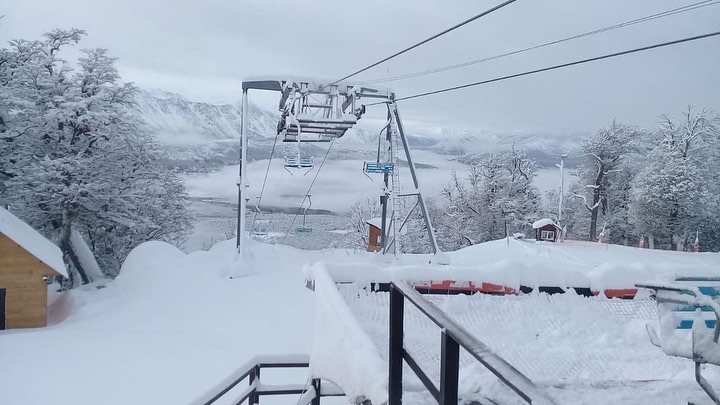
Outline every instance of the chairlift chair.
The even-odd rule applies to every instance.
[[[287,168],[310,168],[314,167],[314,156],[294,155],[286,155],[284,157],[285,161],[284,166]]]
[[[311,208],[312,204],[311,196],[309,193],[307,196],[309,203],[308,207],[304,208],[303,213],[303,217],[302,226],[296,228],[296,233],[302,234],[306,234],[314,232],[312,231],[314,230],[310,227],[306,226],[306,219],[307,211]]]
[[[393,174],[394,170],[394,163],[386,162],[364,162],[363,171],[368,174]]]
[[[369,174],[379,174],[392,175],[394,171],[394,162],[381,162],[381,143],[384,131],[386,131],[388,141],[390,138],[390,133],[393,120],[389,117],[386,123],[380,131],[378,135],[377,157],[375,162],[365,161],[363,165],[363,171],[366,176],[372,180]]]
[[[269,221],[264,219],[260,219],[262,220],[256,220],[254,225],[252,231],[253,236],[258,237],[264,237],[268,236],[269,230]]]
[[[297,155],[287,155],[283,158],[285,159],[284,166],[286,170],[292,174],[288,168],[305,168],[312,169],[314,166],[314,157],[310,156],[302,155],[300,146],[301,144],[301,136],[296,136],[297,148]],[[292,122],[298,123],[295,115],[290,116]],[[300,126],[297,126],[298,134],[302,134],[302,130]]]
[[[255,237],[266,237],[268,234],[269,224],[269,220],[263,219],[264,213],[259,209],[260,196],[256,197],[257,201],[255,207],[256,214],[252,224],[251,231],[251,235]]]

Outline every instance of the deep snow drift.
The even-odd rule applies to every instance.
[[[101,289],[89,286],[57,296],[50,307],[51,325],[46,328],[0,331],[0,404],[181,404],[189,402],[256,354],[309,353],[312,339],[313,294],[305,288],[302,264],[322,257],[335,261],[343,261],[350,257],[345,251],[309,252],[286,247],[251,243],[248,260],[242,264],[235,262],[235,241],[231,240],[216,245],[209,251],[200,251],[185,255],[174,247],[162,242],[145,243],[132,251],[124,264],[120,275]],[[231,273],[240,277],[228,279]]]

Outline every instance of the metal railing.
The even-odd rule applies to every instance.
[[[336,386],[331,384],[322,384],[320,379],[313,379],[310,384],[272,385],[264,384],[260,382],[261,369],[271,369],[304,368],[309,367],[309,355],[292,355],[288,356],[256,356],[194,401],[189,405],[210,405],[219,400],[230,400],[234,404],[243,404],[246,400],[249,405],[259,404],[260,396],[275,395],[300,395],[308,400],[304,404],[319,405],[321,397],[334,396],[344,396],[343,392]],[[249,386],[244,390],[234,393],[236,387],[247,378]]]
[[[404,360],[438,402],[440,405],[458,404],[459,348],[463,348],[526,402],[532,404],[556,404],[549,396],[524,375],[503,359],[492,352],[488,347],[451,319],[440,309],[421,295],[416,289],[404,282],[392,282],[390,286],[389,337],[389,364],[388,405],[400,405],[402,401],[403,360]],[[404,347],[403,340],[404,318],[404,306],[405,298],[409,301],[437,325],[441,328],[441,359],[440,384],[439,389]]]

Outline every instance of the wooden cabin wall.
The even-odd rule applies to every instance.
[[[5,325],[6,329],[13,328],[40,327],[47,325],[47,285],[43,279],[44,275],[53,275],[54,271],[6,236],[0,232],[0,289],[5,289]]]

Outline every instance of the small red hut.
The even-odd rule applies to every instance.
[[[535,230],[536,236],[536,241],[543,241],[556,242],[559,235],[562,229],[557,225],[549,218],[543,218],[533,223],[532,226]]]
[[[380,238],[382,231],[382,218],[374,218],[367,221],[366,222],[368,225],[369,230],[367,252],[375,252],[380,251]]]

